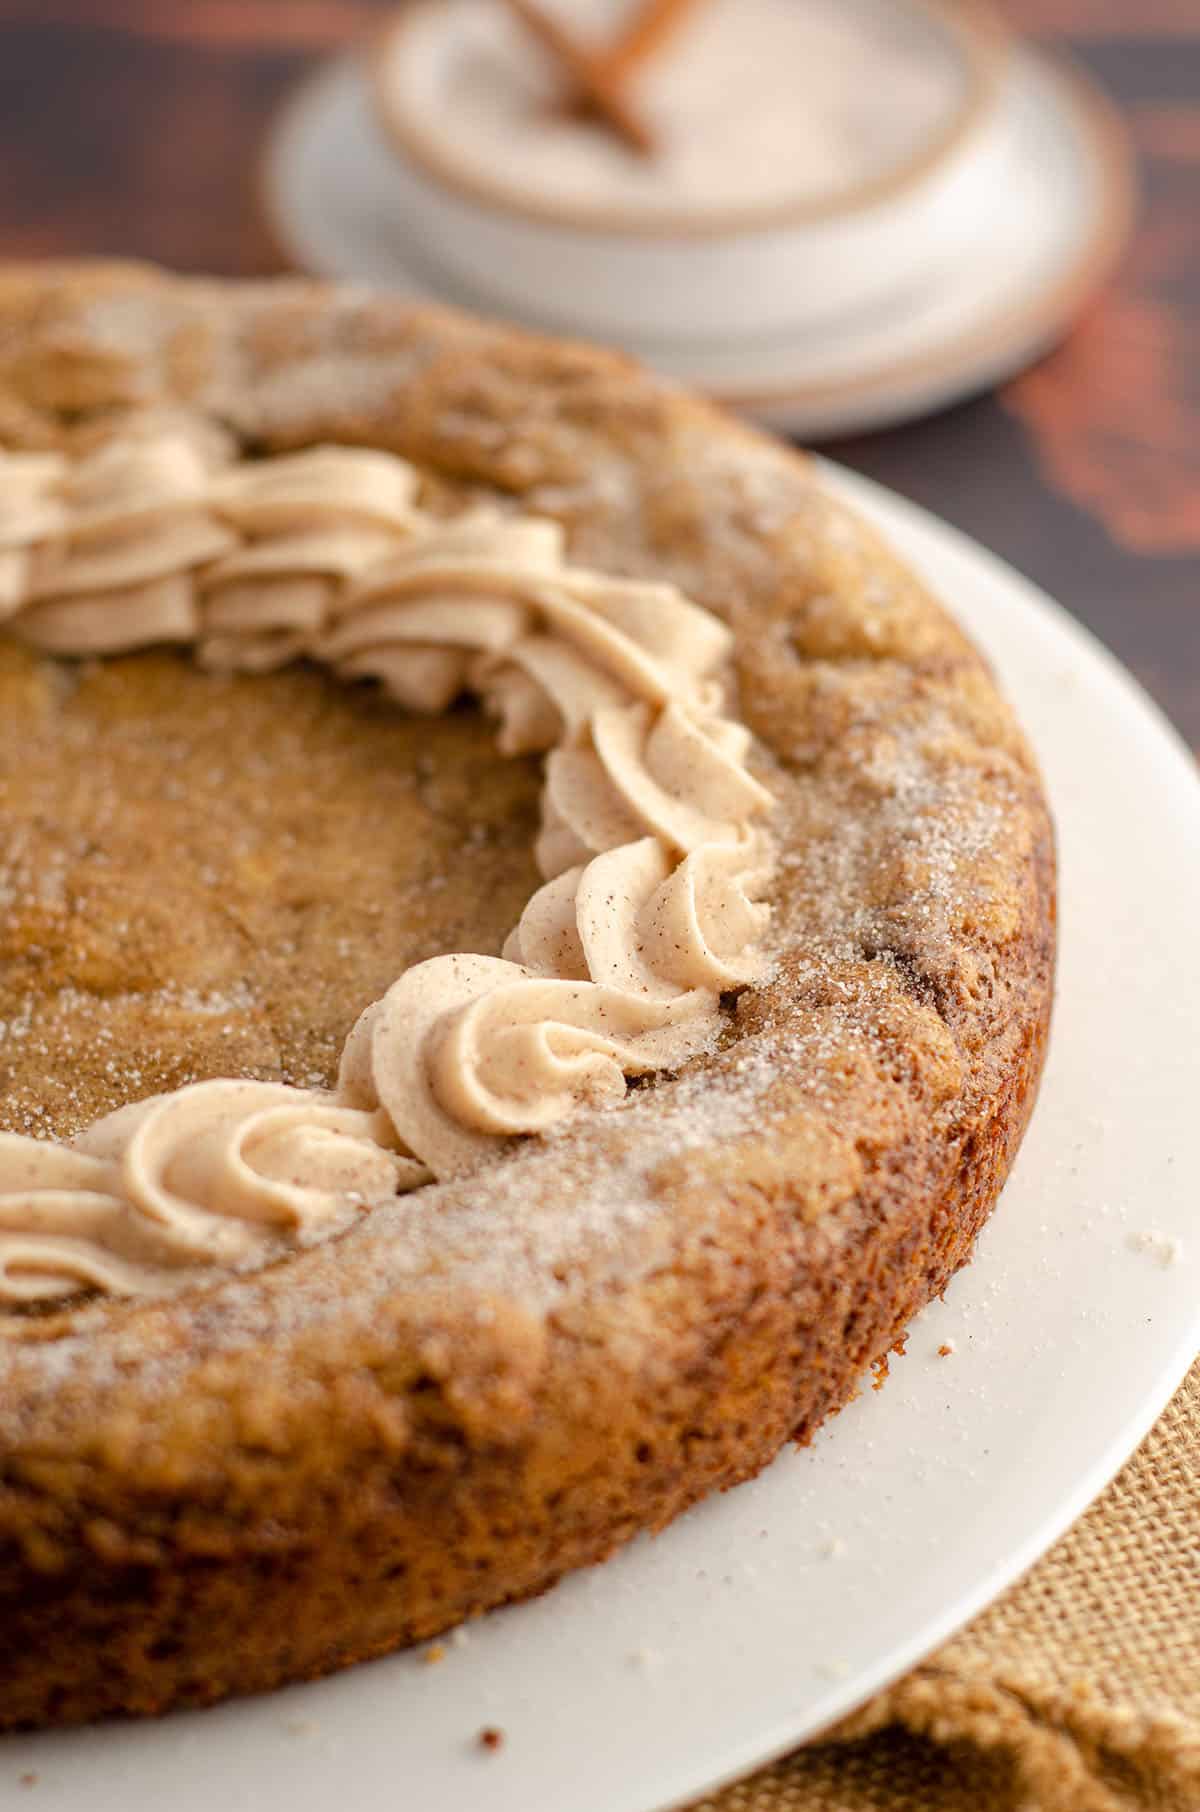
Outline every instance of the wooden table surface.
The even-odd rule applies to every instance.
[[[1076,54],[1122,106],[1141,159],[1142,203],[1138,233],[1118,277],[1063,346],[1004,390],[905,428],[840,442],[832,454],[924,504],[998,551],[1064,602],[1125,660],[1200,752],[1200,0],[1000,0],[1015,24]],[[145,256],[187,269],[258,275],[280,267],[255,210],[251,178],[264,127],[282,98],[315,60],[378,23],[387,0],[0,0],[0,257],[93,253]]]

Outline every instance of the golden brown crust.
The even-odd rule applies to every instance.
[[[36,1321],[9,1317],[0,1340],[0,1724],[61,1720],[194,1702],[322,1671],[431,1633],[501,1600],[527,1594],[762,1466],[793,1432],[807,1437],[967,1256],[1016,1150],[1040,1069],[1052,987],[1054,878],[1051,828],[1031,756],[977,654],[920,587],[846,510],[823,497],[806,463],[611,356],[432,311],[302,284],[224,287],[122,266],[0,273],[0,438],[36,445],[95,431],[97,415],[172,402],[220,416],[253,448],[339,437],[392,447],[439,476],[450,498],[473,486],[498,487],[567,522],[575,549],[603,566],[672,576],[737,630],[742,713],[761,737],[784,833],[776,977],[741,1002],[726,1049],[494,1168],[486,1185],[445,1184],[371,1216],[343,1239],[252,1277],[208,1283],[169,1303],[108,1304]]]

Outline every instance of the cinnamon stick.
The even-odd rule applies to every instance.
[[[642,64],[655,55],[696,9],[697,0],[645,0],[644,4],[637,8],[629,25],[602,57],[606,72],[610,80],[622,83]]]
[[[569,77],[574,92],[612,128],[633,151],[642,156],[652,156],[656,147],[653,134],[623,94],[621,78],[610,75],[604,53],[595,51],[583,44],[562,24],[533,0],[507,0],[510,9],[551,55]]]

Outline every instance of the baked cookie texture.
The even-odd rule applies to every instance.
[[[983,660],[936,602],[794,454],[610,354],[439,311],[300,282],[228,285],[124,266],[37,266],[0,272],[0,443],[26,448],[77,444],[142,411],[181,408],[220,420],[253,452],[335,440],[390,448],[422,468],[433,508],[500,493],[566,524],[573,556],[610,571],[669,578],[735,629],[740,713],[759,738],[758,768],[780,801],[772,979],[737,999],[720,1049],[518,1148],[477,1178],[433,1185],[368,1215],[341,1237],[250,1275],[206,1277],[177,1297],[0,1316],[0,1727],[161,1710],[314,1675],[434,1634],[493,1605],[532,1594],[762,1467],[789,1438],[808,1439],[969,1256],[1025,1127],[1042,1062],[1053,985],[1054,867],[1051,821],[1030,753]],[[307,671],[219,682],[162,653],[79,668],[0,644],[0,1121],[65,1134],[124,1099],[205,1074],[324,1079],[356,1011],[401,964],[440,947],[493,949],[531,889],[537,768],[488,760],[487,730],[472,713],[418,726]],[[210,883],[201,851],[206,798],[248,830]],[[277,798],[246,770],[252,744]]]

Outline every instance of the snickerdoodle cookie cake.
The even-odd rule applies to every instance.
[[[980,657],[933,599],[796,456],[610,355],[454,315],[299,283],[235,286],[99,265],[0,273],[0,1341],[0,1725],[192,1704],[337,1668],[533,1592],[755,1470],[840,1405],[969,1254],[1021,1138],[1041,1064],[1052,987],[1054,891],[1051,827],[1031,755]]]

